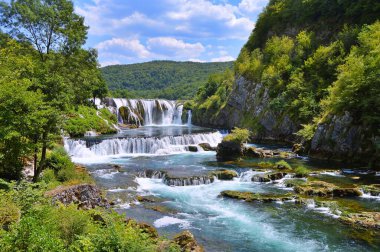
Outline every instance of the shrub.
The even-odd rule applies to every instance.
[[[296,167],[294,170],[297,178],[298,177],[307,177],[309,175],[310,171],[310,170],[305,167],[301,166]]]
[[[224,137],[223,141],[234,142],[242,143],[247,141],[249,137],[250,133],[250,131],[246,129],[235,128],[231,131],[232,132],[225,137]]]
[[[7,230],[9,225],[19,220],[21,215],[21,212],[18,206],[14,203],[8,195],[1,194],[1,190],[0,192],[0,231],[3,227],[3,229]]]
[[[288,164],[285,160],[281,160],[275,163],[275,167],[279,169],[286,169],[291,170],[292,168],[290,164]]]

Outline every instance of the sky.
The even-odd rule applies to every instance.
[[[259,14],[267,4],[269,0],[74,0],[75,12],[85,17],[85,23],[90,27],[86,47],[98,49],[99,61],[102,66],[145,62],[155,60],[168,60],[206,62],[218,62],[235,60],[241,48],[247,40],[254,27]]]

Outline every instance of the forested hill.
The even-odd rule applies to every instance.
[[[101,69],[103,75],[109,88],[114,96],[129,97],[157,98],[176,99],[187,99],[193,97],[200,85],[206,82],[210,74],[223,72],[227,68],[232,68],[234,62],[214,62],[210,63],[188,62],[162,61],[152,61],[152,62],[124,65],[118,65],[108,66]]]

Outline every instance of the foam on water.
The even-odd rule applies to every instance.
[[[276,250],[282,249],[282,251],[304,251],[305,246],[311,251],[323,251],[325,247],[320,241],[300,238],[291,236],[290,227],[284,227],[282,231],[275,228],[267,221],[269,217],[267,213],[253,210],[243,203],[223,199],[219,197],[220,192],[224,190],[233,190],[263,192],[262,186],[256,184],[241,182],[237,179],[232,181],[216,181],[212,184],[195,186],[179,187],[172,187],[164,185],[161,179],[137,178],[136,181],[139,184],[138,191],[148,191],[165,198],[172,199],[181,212],[187,213],[187,216],[183,215],[193,226],[202,226],[202,232],[217,232],[212,228],[215,226],[223,226],[223,236],[231,238],[248,240],[253,246]],[[166,223],[175,223],[179,221],[163,217],[165,221],[155,222],[155,227],[162,227]],[[204,222],[209,223],[204,226]]]
[[[75,162],[84,162],[92,163],[108,161],[111,158],[115,158],[123,156],[159,155],[165,155],[189,152],[188,146],[193,145],[197,145],[203,143],[209,143],[210,145],[215,147],[222,139],[222,135],[218,132],[193,134],[177,136],[167,136],[159,138],[155,137],[139,138],[120,138],[107,139],[88,147],[86,140],[68,139],[67,137],[64,141],[64,146],[66,150]],[[204,151],[199,147],[197,147],[198,151]]]
[[[190,227],[190,222],[186,220],[179,219],[174,217],[166,216],[163,217],[154,221],[153,225],[157,228],[165,227],[170,225],[174,225],[178,224],[180,228],[185,229],[191,228]]]

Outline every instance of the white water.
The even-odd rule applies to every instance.
[[[190,110],[188,110],[188,116],[187,125],[190,126],[192,125],[192,111]]]
[[[90,147],[86,147],[86,140],[65,139],[64,144],[66,151],[74,158],[88,158],[92,159],[97,157],[101,157],[132,154],[136,155],[153,154],[157,155],[172,154],[188,152],[187,146],[192,145],[197,145],[201,143],[209,143],[210,145],[215,147],[222,139],[222,135],[218,132],[212,132],[214,133],[193,134],[178,136],[167,136],[159,138],[154,137],[146,138],[126,138],[120,139],[116,138],[103,140],[103,141]]]
[[[150,100],[146,99],[135,99],[113,98],[113,100],[116,105],[116,111],[119,123],[123,123],[123,119],[120,114],[120,108],[125,107],[128,111],[128,118],[124,118],[124,123],[135,123],[139,126],[160,125],[182,125],[182,117],[183,105],[179,104],[175,101],[171,101],[167,100],[159,99]]]
[[[290,225],[279,229],[269,222],[270,215],[264,211],[250,207],[246,204],[238,204],[234,201],[229,200],[219,197],[219,193],[224,190],[234,190],[263,192],[259,184],[242,182],[237,179],[232,181],[220,181],[218,180],[211,184],[206,185],[179,187],[171,187],[163,184],[161,179],[137,178],[136,181],[139,185],[138,190],[148,192],[169,199],[173,199],[173,204],[185,213],[179,214],[174,218],[166,216],[155,220],[153,224],[157,227],[164,227],[170,225],[177,225],[182,229],[187,229],[186,225],[190,225],[190,227],[201,227],[202,232],[205,232],[211,236],[219,237],[219,239],[227,238],[231,240],[242,240],[242,247],[249,247],[266,248],[261,251],[305,251],[305,247],[309,251],[328,251],[322,241],[315,240],[292,235],[292,226]],[[238,251],[244,251],[241,247]]]

